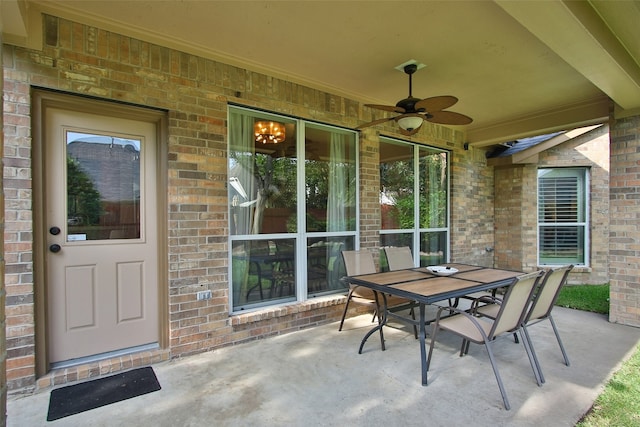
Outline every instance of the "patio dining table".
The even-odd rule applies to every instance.
[[[380,334],[382,351],[385,351],[383,329],[387,322],[389,315],[408,323],[415,324],[419,327],[419,334],[422,376],[422,384],[427,386],[426,355],[426,325],[431,322],[426,319],[426,306],[442,301],[464,297],[477,292],[494,290],[512,284],[517,276],[524,274],[520,271],[498,269],[464,264],[453,263],[440,266],[445,268],[449,266],[441,275],[435,274],[427,267],[351,276],[348,279],[349,283],[371,289],[378,295],[382,295],[383,306],[382,311],[382,318],[378,324],[367,333],[360,344],[359,352],[360,354],[368,338],[378,330]],[[412,301],[419,306],[419,319],[415,321],[407,317],[400,316],[387,309],[386,295],[392,295],[405,298]]]

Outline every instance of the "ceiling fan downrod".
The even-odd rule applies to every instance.
[[[417,70],[417,65],[415,64],[409,64],[404,67],[404,72],[409,75],[409,98],[412,98],[412,76]]]

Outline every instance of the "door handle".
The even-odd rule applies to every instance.
[[[58,253],[61,249],[61,246],[57,244],[52,244],[51,246],[50,244],[49,250],[54,253]]]
[[[50,234],[55,235],[53,236],[60,234],[61,231],[59,227],[54,226],[49,229]]]

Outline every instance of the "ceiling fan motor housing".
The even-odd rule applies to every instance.
[[[418,70],[418,65],[415,63],[404,65],[403,71],[409,76],[409,93],[408,97],[399,101],[393,106],[386,105],[364,104],[369,107],[401,114],[394,117],[386,117],[381,119],[377,119],[357,127],[358,129],[383,123],[392,120],[398,123],[401,129],[403,135],[412,135],[416,133],[421,126],[424,120],[439,124],[460,125],[470,124],[473,120],[469,117],[462,114],[444,110],[455,104],[459,100],[455,97],[449,95],[432,97],[423,99],[413,97],[412,92],[412,75]]]
[[[402,108],[404,111],[404,113],[424,113],[427,111],[423,108],[416,110],[414,105],[422,99],[411,96],[401,100],[396,103],[396,107]],[[428,113],[426,117],[429,117]]]

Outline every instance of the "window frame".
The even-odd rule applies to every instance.
[[[360,225],[359,221],[360,213],[359,201],[360,197],[359,182],[360,178],[359,163],[359,133],[352,129],[336,126],[232,104],[228,104],[228,116],[232,112],[250,116],[259,119],[280,121],[295,124],[296,152],[296,229],[288,232],[248,234],[235,234],[230,231],[228,237],[229,315],[236,315],[266,308],[274,308],[294,302],[304,302],[322,295],[335,294],[343,294],[347,289],[329,289],[325,291],[310,291],[308,283],[309,252],[308,241],[313,239],[340,240],[351,241],[353,246],[345,249],[358,249],[359,245]],[[307,231],[306,222],[307,209],[306,202],[306,187],[307,183],[306,168],[306,159],[305,140],[307,127],[350,135],[349,143],[353,156],[355,178],[352,191],[355,196],[355,226],[353,230],[341,231]],[[251,302],[247,300],[242,303],[235,302],[234,291],[242,292],[243,289],[234,289],[234,255],[232,250],[236,242],[241,243],[248,241],[265,241],[269,243],[287,240],[294,240],[294,254],[295,294],[284,297],[272,298],[263,298],[258,301]],[[230,160],[227,159],[227,199],[230,207],[231,186]],[[231,147],[232,124],[229,120],[227,150]],[[231,226],[231,212],[227,222]]]
[[[443,238],[444,244],[442,262],[450,262],[450,256],[451,198],[451,151],[427,145],[414,143],[398,139],[387,137],[380,137],[380,144],[386,143],[407,145],[412,147],[413,151],[412,155],[413,171],[413,175],[414,219],[412,228],[382,229],[382,208],[381,211],[381,222],[379,232],[381,236],[381,241],[387,236],[406,234],[411,234],[411,249],[414,259],[414,266],[418,267],[421,266],[422,236],[428,233],[445,233]],[[442,227],[422,227],[420,215],[420,165],[421,153],[424,149],[436,153],[442,153],[446,154],[446,213],[445,217],[446,225]],[[381,263],[384,263],[385,257],[384,252],[381,246]],[[380,159],[380,165],[383,159]],[[428,261],[427,264],[432,265]],[[386,265],[382,265],[383,269]]]
[[[536,229],[537,233],[537,265],[542,266],[557,266],[571,264],[583,267],[589,267],[590,259],[590,168],[586,167],[546,167],[537,169],[537,191],[536,198],[537,206],[536,213],[537,225]],[[582,221],[544,221],[541,214],[541,206],[542,200],[541,187],[541,179],[548,173],[563,174],[557,177],[576,176],[578,179],[576,194],[577,205],[576,210],[576,217],[582,217]],[[551,262],[548,257],[542,257],[542,231],[544,227],[574,227],[578,230],[582,230],[583,241],[581,247],[576,246],[576,251],[578,255],[573,259],[564,258],[556,262]],[[583,260],[579,261],[579,255],[581,249]],[[575,234],[579,237],[579,231]]]

